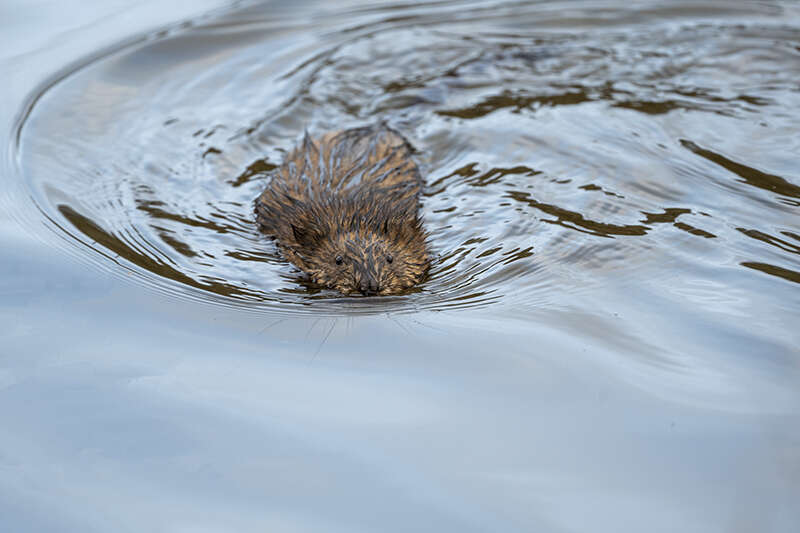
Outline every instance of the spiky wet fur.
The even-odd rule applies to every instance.
[[[286,259],[306,273],[314,283],[348,294],[401,294],[418,283],[426,276],[430,260],[425,233],[418,211],[422,180],[408,142],[393,130],[382,124],[326,134],[315,140],[306,134],[304,141],[290,153],[256,203],[257,220],[264,230],[276,237],[279,248]],[[337,264],[337,255],[341,257],[341,265]]]

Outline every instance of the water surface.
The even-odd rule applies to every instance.
[[[0,418],[0,512],[16,531],[794,531],[800,494],[800,337],[796,325],[800,310],[800,129],[800,11],[793,2],[443,2],[419,3],[241,3],[200,14],[188,7],[169,12],[110,5],[77,26],[67,17],[45,47],[47,29],[13,34],[14,46],[0,60],[20,72],[4,112],[3,201],[0,324]],[[427,180],[422,210],[436,256],[430,280],[412,295],[388,298],[347,298],[308,288],[256,226],[251,203],[301,135],[385,121],[410,139]]]

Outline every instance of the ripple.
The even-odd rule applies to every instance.
[[[16,151],[21,187],[15,207],[27,221],[44,220],[61,247],[89,263],[173,296],[268,313],[377,313],[501,306],[511,309],[567,306],[610,277],[645,276],[653,283],[666,282],[688,253],[714,246],[735,257],[742,268],[797,284],[797,226],[785,224],[786,213],[800,206],[794,164],[782,151],[797,144],[791,110],[800,102],[795,86],[800,71],[795,48],[773,44],[796,38],[795,29],[759,19],[757,6],[728,10],[720,23],[698,22],[673,10],[631,9],[616,15],[657,20],[651,26],[615,28],[614,16],[584,32],[568,32],[563,20],[580,28],[589,15],[575,4],[558,25],[549,9],[503,2],[492,7],[447,2],[388,8],[364,8],[303,20],[250,8],[145,36],[98,54],[54,77],[33,95],[18,129]],[[407,297],[345,298],[308,286],[256,226],[251,204],[300,135],[380,121],[386,120],[410,138],[428,180],[422,209],[436,255],[429,281]],[[768,170],[747,161],[747,151],[731,149],[730,140],[753,145],[764,127],[770,128],[770,145],[759,145],[775,164]],[[481,19],[480,32],[467,22]],[[753,207],[769,201],[766,211]]]

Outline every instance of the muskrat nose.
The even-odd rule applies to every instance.
[[[377,294],[379,291],[379,287],[377,281],[371,278],[361,280],[360,287],[360,291],[363,295],[367,296]]]

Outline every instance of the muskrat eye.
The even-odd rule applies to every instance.
[[[392,263],[393,261],[393,256],[390,254],[389,253],[386,257],[386,261],[389,263]]]
[[[343,262],[343,258],[341,255],[337,255],[335,258],[335,262],[337,265],[341,265]]]

